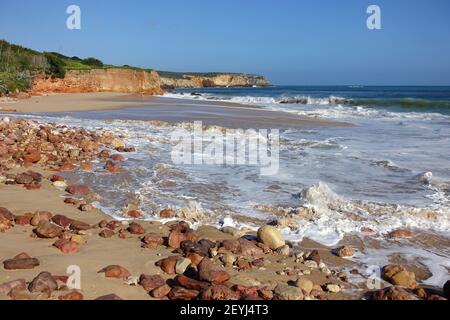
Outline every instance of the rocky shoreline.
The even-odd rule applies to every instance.
[[[102,172],[106,174],[115,174],[123,170],[121,164],[134,149],[127,147],[123,140],[105,131],[92,131],[55,124],[44,124],[22,119],[1,118],[0,123],[0,237],[2,241],[0,279],[0,299],[26,300],[43,299],[75,300],[112,299],[229,300],[323,300],[334,299],[415,300],[442,300],[449,297],[450,285],[448,281],[443,288],[427,288],[418,284],[415,273],[401,265],[385,265],[382,270],[382,288],[370,291],[365,284],[353,283],[352,278],[361,274],[349,258],[355,254],[355,248],[349,245],[333,248],[324,247],[307,240],[297,245],[285,241],[275,226],[261,226],[257,233],[228,227],[220,229],[210,226],[202,226],[194,230],[178,211],[163,209],[158,215],[164,222],[140,220],[142,214],[137,208],[129,207],[126,213],[129,218],[125,221],[112,220],[93,205],[96,198],[94,187],[66,177],[65,172]],[[81,289],[73,288],[65,269],[71,265],[79,266],[82,273]],[[407,230],[398,230],[394,236],[407,236]]]

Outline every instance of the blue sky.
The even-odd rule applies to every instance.
[[[154,1],[150,0],[95,0],[48,0],[44,1],[2,0],[0,15],[0,38],[38,50],[57,51],[70,56],[95,56],[107,63],[121,65],[126,64],[163,70],[184,71],[226,71],[264,74],[275,84],[325,85],[330,84],[403,85],[450,85],[450,0],[318,0],[314,1],[290,0],[191,0]],[[82,13],[82,29],[69,31],[66,27],[66,7],[71,4],[80,5]],[[382,30],[368,30],[366,26],[367,8],[371,4],[380,5],[382,14]]]

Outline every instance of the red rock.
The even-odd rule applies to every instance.
[[[20,225],[22,226],[29,225],[31,223],[32,215],[28,214],[29,215],[25,215],[17,216],[15,217],[14,221],[16,225]]]
[[[33,182],[34,180],[32,176],[26,173],[21,173],[16,176],[15,181],[18,184],[29,184]]]
[[[114,154],[110,156],[110,159],[114,161],[124,161],[125,159],[126,158],[119,154]]]
[[[127,214],[131,217],[136,219],[142,216],[142,213],[140,211],[136,210],[129,210]]]
[[[117,228],[122,226],[122,223],[119,221],[111,221],[107,223],[105,227],[109,229],[114,231]]]
[[[178,275],[174,279],[178,286],[188,289],[197,290],[199,291],[205,289],[211,285],[208,282],[204,282],[193,279],[183,275]]]
[[[52,275],[48,272],[41,272],[37,277],[33,279],[31,283],[29,284],[28,289],[31,293],[39,292],[43,292],[51,294],[51,292],[52,292],[58,288],[56,281],[53,279]]]
[[[239,241],[237,240],[225,240],[221,242],[220,246],[219,250],[220,251],[229,251],[236,254],[239,253],[240,253],[241,247],[241,245]],[[222,250],[220,250],[220,249],[224,249]]]
[[[167,295],[170,300],[191,300],[197,297],[199,293],[197,290],[191,290],[179,287],[175,287],[173,288],[172,288],[168,295]]]
[[[180,257],[181,256],[173,256],[163,259],[160,260],[155,263],[155,265],[160,267],[164,272],[171,275],[171,274],[175,274],[175,269],[177,261]]]
[[[6,260],[3,262],[5,271],[6,270],[19,270],[32,269],[40,265],[39,259],[27,257],[29,255],[21,257],[20,255],[10,259]]]
[[[191,265],[193,268],[197,268],[198,264],[202,261],[204,257],[196,253],[192,252],[193,253],[189,253],[186,257],[187,259],[191,260]]]
[[[175,249],[181,248],[180,247],[181,242],[186,241],[194,241],[196,238],[196,234],[192,231],[188,231],[185,233],[175,230],[174,230],[170,232],[168,239],[168,246]]]
[[[417,296],[416,296],[405,289],[401,287],[397,287],[393,286],[395,287],[390,287],[380,290],[377,291],[373,293],[372,294],[370,298],[372,300],[418,300]]]
[[[200,279],[201,280],[209,282],[213,284],[221,284],[229,280],[230,276],[227,272],[223,271],[217,269],[214,265],[209,259],[206,258],[202,260],[202,261],[198,266],[199,277]]]
[[[41,188],[41,185],[38,183],[31,183],[27,184],[24,184],[24,187],[28,190],[37,190]]]
[[[106,159],[110,157],[110,151],[106,149],[103,150],[97,155],[101,158]]]
[[[105,229],[103,230],[99,233],[99,235],[100,237],[105,238],[110,238],[115,235],[115,232],[109,229]]]
[[[23,158],[24,162],[29,163],[36,163],[40,161],[41,159],[41,155],[39,151],[35,150],[33,151],[31,151],[23,156]]]
[[[158,288],[164,285],[165,285],[165,281],[161,276],[157,275],[151,275],[153,276],[142,274],[139,279],[139,284],[143,287],[146,292],[149,292],[156,288]]]
[[[252,269],[252,266],[249,261],[247,261],[241,258],[238,258],[236,262],[236,266],[237,266],[239,271],[247,271]]]
[[[121,266],[117,265],[111,265],[106,267],[99,271],[99,273],[105,273],[105,277],[112,278],[122,279],[125,280],[131,276],[131,274],[128,270]]]
[[[410,237],[414,236],[414,234],[412,231],[405,229],[398,229],[393,231],[388,234],[388,238],[394,239]]]
[[[87,223],[76,220],[74,220],[70,225],[70,229],[77,232],[79,231],[83,231],[90,230],[92,227],[88,224]]]
[[[15,217],[16,216],[7,209],[2,207],[0,207],[0,216],[1,216],[10,221],[13,221]]]
[[[201,291],[200,295],[200,299],[203,300],[215,300],[219,301],[228,300],[239,300],[240,297],[239,294],[233,291],[227,287],[222,285],[213,285]]]
[[[382,268],[382,275],[383,279],[395,285],[407,287],[413,289],[417,287],[417,283],[415,279],[415,273],[407,271],[405,267],[400,265],[392,264],[391,265],[387,265]]]
[[[373,233],[374,231],[372,228],[368,227],[362,227],[361,230],[361,232],[368,233]]]
[[[64,230],[60,227],[47,221],[43,220],[44,221],[40,221],[38,226],[34,231],[38,237],[43,238],[55,238],[61,235],[63,231]]]
[[[171,287],[168,285],[166,284],[162,286],[154,289],[150,292],[150,294],[151,296],[156,299],[161,299],[167,296],[171,290]]]
[[[64,300],[77,301],[84,300],[84,296],[79,292],[70,292],[65,294],[64,294],[58,297],[59,300]]]
[[[70,226],[74,221],[74,220],[62,215],[56,215],[51,218],[51,220],[52,222],[64,228],[69,228]]]
[[[264,254],[264,251],[254,243],[245,239],[238,239],[239,245],[240,243],[240,248],[239,250],[240,254],[244,255],[245,256],[256,256]]]
[[[11,221],[7,219],[2,216],[0,216],[0,232],[5,232],[5,231],[10,229],[13,226]]]
[[[241,296],[257,296],[259,288],[257,287],[249,287],[241,285],[234,285],[231,289]]]
[[[52,213],[45,211],[37,211],[33,216],[30,222],[31,225],[34,226],[38,226],[41,221],[49,221],[52,217]]]
[[[65,198],[64,201],[64,203],[74,205],[76,205],[80,203],[80,200],[79,200],[72,198]]]
[[[176,215],[175,211],[174,211],[170,209],[165,209],[161,211],[160,210],[159,216],[162,218],[172,218],[176,216]]]
[[[83,185],[79,184],[77,185],[72,185],[67,187],[66,190],[69,194],[78,195],[87,195],[91,193],[91,189],[86,185]]]
[[[6,282],[0,285],[0,294],[3,294],[8,295],[11,291],[15,289],[18,290],[26,290],[27,288],[26,280],[24,279],[18,279],[12,281]]]
[[[128,230],[131,234],[137,235],[140,235],[145,233],[145,230],[140,224],[133,222],[129,225]]]
[[[173,222],[169,224],[169,227],[171,231],[177,231],[181,233],[185,233],[191,230],[189,225],[187,222],[183,221],[176,221],[178,222]]]
[[[106,162],[105,169],[106,170],[111,173],[120,173],[121,171],[121,166],[118,164],[110,160],[109,160]]]
[[[78,244],[75,242],[70,240],[64,239],[59,239],[52,245],[54,246],[60,250],[65,254],[73,254],[77,252],[78,248]]]
[[[162,235],[154,233],[148,233],[142,238],[143,246],[143,247],[153,249],[164,244],[164,239]]]
[[[258,268],[264,267],[265,263],[265,259],[264,258],[261,258],[254,260],[250,263],[255,267],[259,267]]]

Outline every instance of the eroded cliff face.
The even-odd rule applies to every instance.
[[[135,93],[149,94],[153,95],[158,94],[162,94],[161,84],[159,75],[154,71],[148,71],[128,69],[112,68],[110,69],[74,70],[67,71],[64,79],[54,79],[43,77],[36,77],[33,82],[32,90],[32,94],[57,93],[103,92],[112,92]]]
[[[241,74],[223,74],[212,76],[198,76],[186,74],[179,78],[175,78],[161,77],[161,84],[163,88],[187,88],[210,87],[235,87],[258,86],[268,86],[269,82],[264,77]]]

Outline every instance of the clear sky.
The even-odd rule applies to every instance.
[[[57,51],[70,56],[97,57],[107,63],[121,65],[126,64],[163,70],[184,71],[226,71],[265,74],[274,84],[293,84],[310,85],[321,84],[450,85],[450,0],[253,0],[172,0],[168,1],[142,0],[42,0],[38,1],[20,0],[2,0],[0,7],[0,38],[38,50]],[[81,30],[67,30],[66,25],[66,8],[71,4],[80,5],[82,14]],[[371,4],[380,5],[382,15],[382,30],[370,30],[366,28],[367,8]]]

